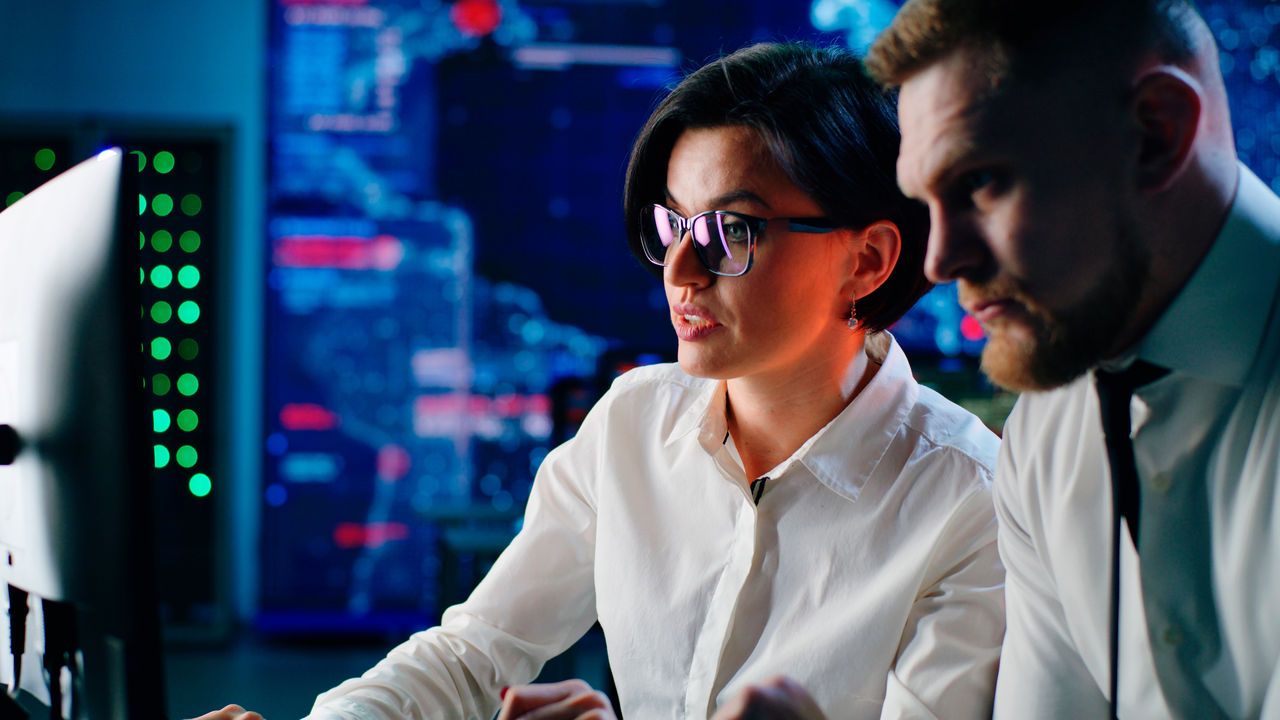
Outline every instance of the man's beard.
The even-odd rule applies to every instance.
[[[985,284],[962,288],[962,294],[975,294],[980,297],[1009,298],[1021,306],[1028,316],[1031,338],[993,328],[982,354],[982,370],[996,384],[1012,391],[1041,391],[1060,387],[1078,378],[1114,351],[1119,334],[1131,320],[1150,271],[1150,258],[1139,245],[1130,224],[1120,230],[1113,262],[1099,282],[1080,302],[1062,311],[1052,312],[1032,299],[1012,280],[1002,277]]]

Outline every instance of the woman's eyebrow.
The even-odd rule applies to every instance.
[[[762,198],[749,190],[742,189],[733,191],[719,196],[713,200],[713,204],[718,205],[724,205],[743,201],[758,205],[767,209],[771,208],[770,204]]]
[[[735,202],[746,202],[754,204],[766,209],[771,209],[770,204],[755,193],[744,189],[740,189],[725,193],[712,199],[710,204],[717,207],[731,204]],[[668,206],[673,206],[672,209],[677,209],[679,202],[674,197],[669,189],[664,189],[664,195]]]

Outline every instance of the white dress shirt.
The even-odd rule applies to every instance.
[[[1131,404],[1133,445],[1141,489],[1138,553],[1126,527],[1121,536],[1119,711],[1120,718],[1280,718],[1280,372],[1280,319],[1276,294],[1280,283],[1280,200],[1244,166],[1228,221],[1200,267],[1136,350],[1136,357],[1170,369],[1169,375],[1137,391]],[[1093,373],[1063,389],[1023,395],[1007,423],[995,489],[1002,557],[1008,569],[1007,601],[1008,623],[996,701],[997,719],[1107,717],[1110,668],[1111,489]]]
[[[740,688],[783,672],[797,679],[832,718],[989,718],[1003,619],[1003,568],[999,565],[990,488],[998,441],[976,418],[914,381],[904,354],[886,335],[878,373],[845,410],[771,473],[758,506],[727,436],[724,383],[687,376],[675,365],[643,367],[624,374],[590,412],[576,437],[550,453],[537,473],[522,530],[466,602],[445,611],[442,626],[417,633],[361,678],[348,681],[318,698],[311,719],[492,718],[501,686],[529,682],[545,661],[571,646],[597,619],[604,628],[609,660],[626,720],[704,719]]]

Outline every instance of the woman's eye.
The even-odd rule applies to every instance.
[[[748,239],[748,229],[745,223],[739,222],[726,222],[723,226],[723,232],[726,239],[732,242],[746,242]]]

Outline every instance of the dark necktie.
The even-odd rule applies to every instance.
[[[1130,434],[1131,426],[1130,404],[1134,390],[1166,374],[1167,370],[1142,361],[1136,361],[1126,369],[1118,372],[1099,370],[1095,373],[1103,434],[1110,469],[1113,506],[1113,524],[1110,637],[1110,690],[1111,718],[1118,718],[1118,685],[1120,564],[1120,535],[1122,519],[1127,522],[1136,547],[1138,543],[1138,531],[1141,495]]]
[[[1139,535],[1140,503],[1140,492],[1130,433],[1131,424],[1130,403],[1134,390],[1167,374],[1167,369],[1139,360],[1120,372],[1097,371],[1096,377],[1103,432],[1111,473],[1114,508],[1127,523],[1136,546]]]

